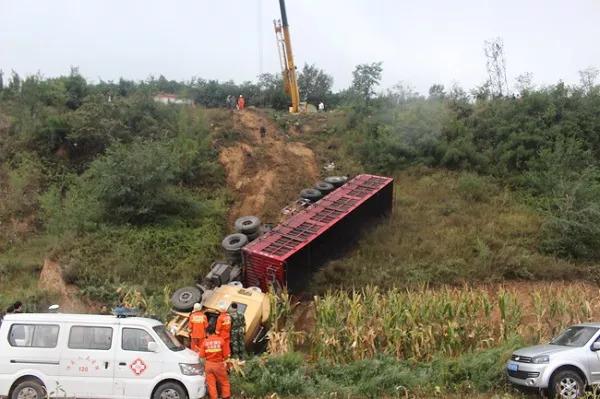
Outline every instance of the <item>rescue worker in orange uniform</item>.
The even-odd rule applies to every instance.
[[[237,102],[237,109],[239,110],[243,110],[245,106],[245,100],[243,96],[244,95],[240,95]]]
[[[218,399],[219,390],[222,399],[229,399],[231,395],[226,363],[230,355],[230,350],[220,335],[215,334],[215,328],[211,323],[208,327],[208,336],[204,341],[200,349],[199,356],[205,360],[205,371],[208,394],[210,399]]]
[[[222,305],[219,309],[220,313],[217,319],[216,326],[216,334],[222,337],[229,351],[230,350],[231,334],[231,330],[232,322],[230,314],[227,311],[227,307]]]
[[[199,353],[203,342],[206,336],[206,330],[208,323],[206,315],[201,311],[202,307],[200,303],[196,303],[193,308],[193,312],[189,315],[189,324],[191,343],[190,348],[194,351]]]

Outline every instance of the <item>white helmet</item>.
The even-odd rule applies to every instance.
[[[193,310],[196,311],[200,311],[202,309],[202,305],[199,303],[195,303],[193,307]]]

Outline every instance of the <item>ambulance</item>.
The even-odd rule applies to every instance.
[[[21,399],[40,399],[48,397],[177,399],[191,399],[202,398],[205,394],[205,380],[203,367],[196,353],[184,347],[159,321],[146,318],[75,314],[48,313],[44,314],[10,314],[5,316],[0,325],[0,398]]]

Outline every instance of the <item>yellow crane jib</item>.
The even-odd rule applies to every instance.
[[[291,103],[290,112],[295,113],[300,112],[300,98],[295,66],[293,57],[289,27],[285,5],[285,0],[279,0],[281,15],[281,20],[277,21],[273,20],[277,41],[277,45],[284,82],[284,90],[291,98]]]

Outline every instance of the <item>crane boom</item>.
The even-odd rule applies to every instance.
[[[284,82],[284,88],[286,92],[291,98],[291,104],[290,111],[294,113],[299,112],[300,98],[295,66],[293,57],[289,27],[285,5],[285,0],[279,0],[281,15],[281,21],[274,21],[274,26],[276,34],[278,47]]]

